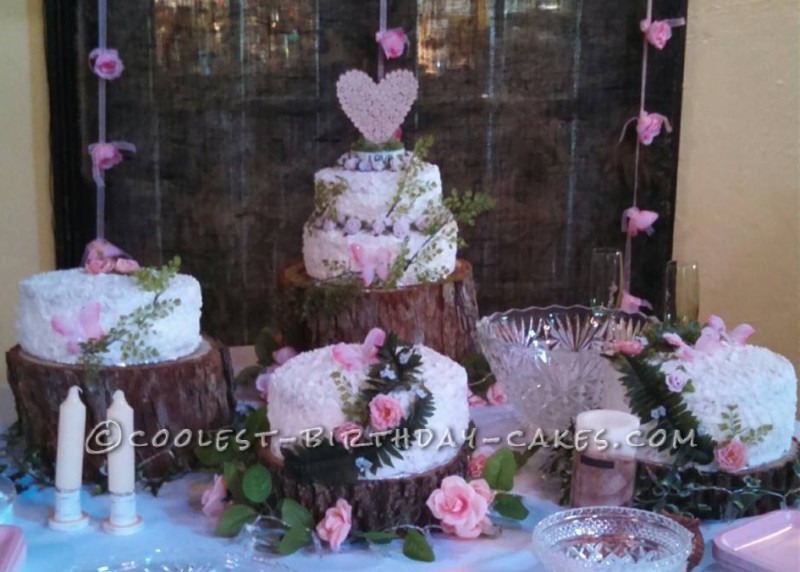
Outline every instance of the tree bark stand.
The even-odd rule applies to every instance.
[[[59,407],[70,387],[77,385],[82,391],[82,398],[87,408],[87,437],[106,417],[106,410],[116,390],[122,390],[134,411],[134,426],[145,434],[134,441],[147,444],[136,448],[137,463],[144,477],[154,479],[164,478],[188,468],[193,458],[192,446],[175,447],[173,442],[179,433],[190,431],[194,442],[199,432],[223,427],[230,423],[234,407],[233,392],[233,372],[227,348],[207,336],[200,347],[193,354],[177,360],[154,364],[123,367],[100,367],[93,379],[87,366],[61,364],[37,359],[16,346],[7,352],[8,380],[14,395],[20,427],[27,447],[40,450],[45,464],[54,463],[56,452]],[[98,481],[105,480],[101,471],[107,455],[85,453],[84,458],[84,479]],[[152,438],[164,429],[169,437],[163,446],[152,445]]]
[[[368,332],[376,327],[395,332],[400,339],[412,343],[421,343],[457,361],[474,349],[476,324],[479,317],[471,265],[467,261],[459,260],[453,273],[442,282],[409,286],[392,290],[367,289],[347,308],[333,315],[321,314],[305,316],[302,328],[308,347],[315,348],[338,342],[362,342]],[[302,262],[289,267],[281,274],[280,285],[284,290],[300,292],[300,298],[311,289],[325,287],[307,276]]]

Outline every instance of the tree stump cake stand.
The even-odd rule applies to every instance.
[[[411,343],[421,343],[457,361],[474,349],[476,324],[479,318],[471,264],[464,260],[458,260],[454,272],[444,280],[437,283],[409,286],[392,290],[367,289],[347,308],[334,315],[305,316],[303,328],[308,347],[315,348],[338,342],[361,343],[371,328],[378,327],[395,332],[399,338]],[[287,290],[299,290],[301,294],[316,285],[315,281],[306,274],[304,264],[300,262],[287,268],[280,277],[280,286]]]
[[[119,367],[102,367],[91,373],[86,366],[61,364],[37,359],[16,346],[7,352],[8,380],[15,398],[21,432],[27,446],[40,450],[45,463],[55,462],[59,408],[71,386],[81,387],[83,401],[87,408],[87,437],[98,424],[106,419],[106,410],[116,390],[122,390],[134,413],[134,427],[146,434],[135,441],[148,443],[136,448],[137,464],[146,478],[160,479],[189,467],[193,446],[174,447],[174,441],[180,432],[188,430],[195,439],[199,432],[224,427],[231,422],[234,407],[232,366],[227,348],[213,339],[205,337],[200,347],[193,353],[180,359],[154,364]],[[100,480],[106,456],[86,453],[84,457],[84,478]],[[164,429],[170,438],[164,446],[155,446],[151,443],[155,434]]]

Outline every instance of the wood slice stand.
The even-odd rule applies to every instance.
[[[391,290],[367,290],[347,309],[334,316],[317,315],[306,318],[304,326],[308,347],[315,348],[338,342],[361,342],[372,328],[376,327],[395,332],[401,339],[411,343],[421,343],[457,361],[474,349],[476,324],[479,317],[471,264],[464,260],[458,260],[454,272],[442,282],[412,286]],[[304,264],[300,262],[285,269],[280,278],[281,287],[287,289],[298,289],[302,292],[315,287],[315,281],[306,274]]]
[[[284,471],[282,462],[272,455],[269,449],[262,449],[261,457],[273,475],[273,487],[279,498],[291,498],[306,508],[312,515],[314,522],[320,521],[325,515],[326,510],[335,505],[338,499],[344,498],[352,505],[352,522],[355,530],[366,531],[384,530],[402,524],[414,524],[418,526],[433,524],[435,520],[426,505],[426,501],[432,492],[440,486],[442,479],[451,475],[466,476],[469,449],[464,445],[451,461],[422,474],[393,479],[359,480],[354,482],[332,485],[326,484],[298,482]]]
[[[61,364],[37,359],[16,346],[7,352],[8,380],[14,395],[22,434],[27,446],[41,450],[44,463],[54,463],[56,452],[59,407],[71,386],[79,385],[87,411],[87,436],[106,416],[106,410],[116,390],[122,390],[134,413],[134,429],[144,431],[145,436],[135,439],[149,444],[136,448],[137,462],[144,477],[155,479],[166,477],[188,467],[193,456],[192,447],[173,447],[173,441],[180,431],[190,430],[195,438],[199,431],[221,428],[230,423],[234,407],[233,392],[233,372],[227,348],[207,336],[200,347],[193,354],[177,360],[149,365],[99,368],[93,381],[86,366]],[[84,454],[84,479],[103,480],[101,469],[106,461],[106,455],[88,454]],[[157,447],[150,444],[154,434],[163,429],[167,430],[170,438],[165,446]]]

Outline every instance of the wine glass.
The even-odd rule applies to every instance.
[[[664,322],[669,323],[685,323],[698,320],[699,314],[699,268],[697,263],[672,260],[666,265],[666,276],[664,294]]]
[[[604,310],[614,310],[620,307],[622,296],[623,264],[622,251],[612,248],[594,248],[592,251],[590,269],[590,306],[595,309]]]

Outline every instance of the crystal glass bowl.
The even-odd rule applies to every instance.
[[[552,306],[515,309],[489,315],[480,320],[477,328],[478,340],[495,376],[503,385],[521,421],[534,430],[540,428],[547,431],[567,429],[575,415],[583,411],[599,408],[608,380],[618,378],[615,370],[600,353],[614,341],[629,340],[640,334],[648,319],[644,315],[594,309],[582,306]]]
[[[692,533],[674,521],[655,513],[636,509],[617,507],[588,507],[559,512],[544,519],[536,527],[533,533],[534,550],[548,572],[573,572],[602,571],[625,572],[685,572],[692,545]]]

